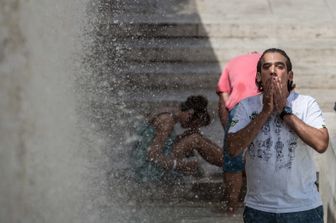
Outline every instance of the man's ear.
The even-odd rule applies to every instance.
[[[261,73],[259,72],[257,72],[256,77],[257,82],[261,82]]]
[[[288,78],[289,80],[293,81],[293,77],[294,75],[293,71],[289,71],[288,74],[289,75]]]

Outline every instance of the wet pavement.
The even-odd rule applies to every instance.
[[[132,215],[131,222],[142,222],[169,223],[174,222],[193,223],[210,222],[208,223],[225,222],[229,222],[238,223],[242,222],[242,215],[243,209],[242,207],[238,209],[236,214],[229,216],[225,213],[226,204],[223,200],[221,190],[222,192],[221,182],[216,181],[196,179],[192,180],[190,179],[189,183],[187,178],[182,184],[154,186],[152,185],[143,186],[136,192],[138,195],[128,203],[129,207],[132,211]]]
[[[211,223],[224,223],[226,222],[239,223],[243,222],[242,217],[242,208],[239,209],[236,215],[232,216],[227,216],[224,212],[223,204],[221,202],[189,201],[176,201],[164,202],[157,201],[153,202],[144,202],[136,207],[136,212],[140,214],[141,212],[141,216],[146,216],[139,222],[145,222],[168,223],[172,222],[191,223],[200,223],[204,222]]]

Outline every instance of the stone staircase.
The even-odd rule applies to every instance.
[[[261,51],[270,47],[276,47],[284,49],[292,59],[294,66],[295,81],[299,92],[312,95],[316,98],[325,112],[332,111],[333,106],[336,99],[331,96],[336,94],[336,25],[333,21],[333,14],[325,13],[320,18],[304,21],[311,16],[308,11],[318,7],[320,3],[309,5],[306,11],[301,12],[294,18],[281,18],[281,13],[272,8],[272,4],[278,4],[278,1],[270,1],[271,6],[265,1],[260,0],[256,3],[246,3],[238,8],[242,10],[251,9],[249,19],[241,18],[241,11],[231,12],[232,3],[224,4],[217,0],[213,1],[192,0],[188,1],[169,1],[149,0],[124,2],[122,7],[115,7],[117,10],[112,19],[105,24],[111,34],[117,36],[120,44],[120,50],[127,61],[127,67],[122,69],[122,75],[126,75],[133,90],[129,97],[142,101],[163,102],[172,100],[181,101],[188,95],[200,92],[207,95],[211,100],[217,100],[214,90],[222,68],[229,59],[236,55],[252,51]],[[292,3],[294,8],[298,3]],[[335,7],[330,2],[330,7]]]
[[[149,0],[136,1],[132,0],[119,1],[112,8],[112,17],[101,23],[101,31],[116,43],[117,47],[116,55],[122,57],[124,61],[117,74],[125,78],[128,91],[126,95],[128,105],[138,111],[145,112],[164,104],[175,104],[192,94],[202,94],[207,96],[210,102],[210,106],[215,122],[204,130],[205,134],[221,146],[223,133],[216,114],[217,100],[215,89],[221,70],[229,59],[237,55],[253,51],[262,51],[271,47],[283,48],[293,60],[294,81],[297,85],[297,90],[304,94],[308,94],[316,98],[324,112],[332,112],[336,98],[336,25],[334,21],[336,16],[332,9],[336,9],[336,4],[332,0],[312,2],[309,6],[301,0],[289,3],[275,0],[264,0],[241,2],[238,8],[233,1],[224,3],[218,0],[207,1],[203,0],[177,0],[171,1]],[[281,9],[288,8],[288,4],[303,9],[295,12]],[[212,169],[206,166],[209,175],[214,173],[218,175],[219,169]],[[320,16],[316,19],[310,11],[321,12]],[[220,186],[219,178],[208,178],[211,180]],[[326,2],[329,8],[324,7]]]

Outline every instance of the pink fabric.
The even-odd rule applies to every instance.
[[[229,111],[237,104],[243,99],[248,97],[253,96],[259,93],[255,82],[257,62],[262,54],[256,53],[252,53],[239,56],[238,56],[230,60],[224,69],[222,73],[218,82],[216,91],[219,95],[219,93],[227,93],[230,95],[228,100],[226,106]]]

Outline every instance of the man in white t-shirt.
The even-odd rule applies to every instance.
[[[240,102],[232,121],[227,139],[228,150],[231,155],[239,154],[243,149],[247,147],[246,158],[247,192],[245,199],[244,222],[249,223],[279,222],[286,223],[295,223],[299,222],[312,223],[323,223],[323,210],[320,195],[315,184],[316,174],[313,158],[315,152],[322,153],[326,151],[329,141],[328,131],[325,125],[321,110],[313,97],[297,94],[294,90],[292,66],[290,59],[283,50],[272,48],[263,52],[257,65],[256,84],[262,93],[256,96],[250,97]]]

